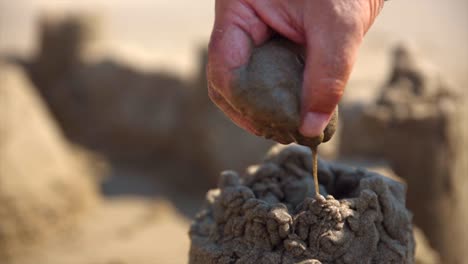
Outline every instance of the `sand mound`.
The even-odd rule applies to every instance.
[[[20,69],[0,62],[0,197],[0,258],[3,263],[16,254],[24,254],[26,249],[55,231],[62,230],[71,226],[78,215],[91,205],[96,196],[90,181],[90,173],[85,164],[72,155],[72,151],[49,116],[46,109]]]
[[[207,206],[198,216],[190,231],[191,239],[190,263],[413,263],[414,245],[411,222],[411,215],[405,207],[405,185],[371,172],[320,162],[319,172],[322,196],[314,197],[314,186],[311,174],[311,154],[308,149],[294,145],[284,148],[274,147],[263,164],[249,168],[247,175],[241,178],[236,172],[228,171],[223,173],[219,188],[207,193]]]

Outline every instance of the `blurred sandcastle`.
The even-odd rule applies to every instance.
[[[41,38],[39,52],[32,61],[26,63],[33,83],[37,86],[65,133],[72,141],[80,143],[102,152],[116,160],[145,160],[150,163],[158,163],[185,164],[178,167],[189,167],[188,171],[181,171],[172,178],[188,191],[194,189],[198,183],[204,189],[215,184],[216,173],[227,166],[237,169],[247,166],[248,162],[259,159],[263,152],[267,150],[271,143],[252,136],[231,124],[211,103],[206,95],[204,69],[206,53],[201,51],[199,75],[188,81],[167,72],[141,72],[108,59],[95,63],[86,63],[84,48],[93,40],[89,36],[94,34],[92,24],[87,22],[86,17],[66,17],[61,19],[45,19],[41,24]],[[207,175],[205,179],[187,183],[187,176],[192,175],[194,171],[201,175]]]
[[[176,212],[172,205],[163,200],[150,201],[136,198],[124,198],[116,200],[104,200],[98,192],[98,179],[103,169],[96,157],[68,142],[53,119],[37,91],[31,84],[21,67],[0,60],[0,223],[0,259],[2,264],[59,263],[130,263],[135,260],[139,263],[167,263],[172,261],[183,263],[188,257],[177,253],[188,249],[188,239],[185,234],[189,224],[187,220]],[[154,248],[153,238],[161,235],[165,236],[167,245]],[[99,254],[95,251],[99,246]]]
[[[0,259],[7,262],[12,256],[21,254],[51,234],[65,230],[76,224],[82,214],[95,204],[98,200],[96,190],[91,178],[94,172],[85,159],[79,159],[70,145],[63,137],[50,117],[45,105],[27,79],[20,68],[0,61],[0,92],[1,96],[0,113],[1,132],[0,145],[0,205]]]
[[[393,50],[393,67],[390,77],[382,88],[381,93],[375,102],[363,102],[343,106],[344,122],[340,153],[344,157],[358,157],[366,159],[382,159],[387,161],[398,176],[402,177],[408,184],[408,206],[414,214],[414,221],[428,237],[431,244],[441,253],[443,260],[449,263],[463,263],[464,249],[468,242],[468,231],[463,225],[468,219],[467,195],[468,181],[466,177],[468,170],[468,138],[466,122],[468,116],[464,111],[466,97],[443,77],[435,66],[424,60],[411,45],[400,45]]]
[[[164,201],[129,198],[102,199],[98,192],[102,172],[93,170],[94,160],[72,147],[67,140],[98,152],[108,159],[113,174],[125,174],[124,184],[118,188],[128,188],[127,177],[132,182],[138,182],[139,169],[149,173],[165,186],[172,186],[170,199],[175,197],[177,205],[194,208],[186,210],[182,209],[184,213],[197,210],[190,195],[204,190],[215,183],[217,171],[230,166],[242,167],[262,156],[272,143],[259,140],[231,124],[208,100],[204,87],[204,71],[189,81],[165,72],[143,72],[108,59],[96,62],[87,61],[86,48],[95,33],[89,16],[74,16],[43,17],[40,23],[40,47],[33,59],[27,59],[10,56],[0,69],[2,109],[1,122],[1,147],[0,200],[4,206],[1,211],[0,232],[0,257],[4,263],[30,263],[36,261],[81,263],[91,261],[106,263],[116,260],[123,263],[140,259],[139,263],[153,263],[184,262],[189,255],[176,253],[188,249],[188,221]],[[146,241],[165,233],[166,242],[155,250]],[[106,244],[99,255],[94,253],[97,244]],[[204,63],[206,53],[201,51],[200,64]],[[130,164],[123,170],[113,165]],[[218,135],[227,135],[231,140],[224,140]],[[78,256],[74,247],[81,244]],[[248,156],[241,153],[249,149]],[[25,73],[18,65],[24,66]]]

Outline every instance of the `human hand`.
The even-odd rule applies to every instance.
[[[358,50],[363,38],[383,6],[383,0],[216,0],[215,15],[215,21],[209,47],[209,53],[207,71],[209,95],[213,102],[225,112],[235,123],[256,135],[260,134],[250,120],[244,116],[230,103],[232,83],[235,77],[234,71],[248,62],[253,48],[264,43],[277,33],[304,47],[306,52],[301,108],[302,121],[300,131],[305,137],[315,137],[322,133],[329,121],[342,95],[357,56]]]

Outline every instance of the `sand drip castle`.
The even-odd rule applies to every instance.
[[[311,151],[307,148],[295,145],[277,146],[270,151],[262,164],[250,167],[245,175],[241,176],[233,171],[222,172],[219,188],[209,191],[207,195],[205,208],[200,212],[190,230],[191,243],[190,263],[340,263],[413,263],[414,245],[410,212],[405,207],[406,185],[375,173],[320,161],[318,175],[319,173],[321,196],[315,196],[312,176]]]

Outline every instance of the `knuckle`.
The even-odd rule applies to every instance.
[[[333,104],[337,104],[343,95],[344,93],[344,88],[345,84],[344,81],[339,80],[339,79],[328,78],[326,79],[322,79],[321,81],[321,85],[323,93],[323,96],[327,98],[329,102]]]
[[[344,93],[345,82],[339,79],[333,78],[327,78],[319,80],[317,84],[316,88],[312,90],[311,95],[309,102],[309,111],[328,113],[333,112],[342,97]]]

